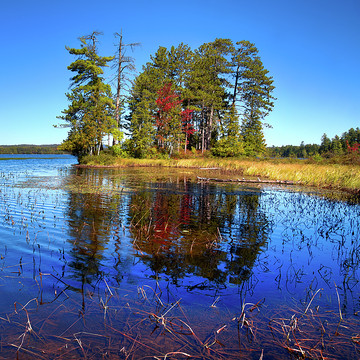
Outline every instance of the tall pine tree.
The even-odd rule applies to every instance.
[[[67,139],[61,144],[60,149],[70,152],[79,158],[88,154],[99,154],[101,147],[103,138],[106,134],[113,133],[114,137],[118,136],[116,122],[113,117],[113,112],[114,106],[110,86],[104,82],[103,73],[103,69],[114,57],[102,57],[98,55],[96,47],[98,32],[93,32],[91,35],[80,38],[81,45],[80,49],[66,47],[70,54],[74,55],[78,58],[68,66],[68,70],[76,74],[71,79],[71,92],[65,94],[70,102],[69,107],[63,111],[63,115],[58,117],[67,123],[62,127],[70,127]]]
[[[216,39],[214,42],[202,44],[196,51],[192,63],[190,77],[189,75],[187,86],[191,102],[195,109],[194,118],[197,122],[199,141],[198,147],[203,151],[211,148],[212,136],[217,125],[215,119],[219,119],[219,113],[226,108],[227,93],[226,88],[228,84],[226,76],[231,70],[226,56],[232,51],[232,42],[228,39]]]
[[[254,44],[247,41],[241,41],[236,44],[237,45],[232,59],[234,71],[234,81],[233,104],[240,102],[239,106],[243,109],[242,130],[245,151],[246,155],[256,155],[264,153],[266,149],[265,139],[263,132],[263,121],[272,109],[274,105],[273,100],[275,99],[272,94],[274,89],[272,77],[268,76],[268,70],[264,68],[262,61],[258,55],[258,51]]]

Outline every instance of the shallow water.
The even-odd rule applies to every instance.
[[[267,359],[295,358],[302,356],[317,358],[331,354],[332,358],[354,358],[359,355],[357,351],[360,329],[357,315],[359,310],[360,206],[350,200],[336,201],[327,194],[290,187],[249,186],[238,184],[197,183],[196,176],[217,177],[214,172],[151,168],[133,169],[77,169],[72,167],[76,160],[70,156],[46,156],[0,160],[0,324],[2,328],[0,357],[49,358],[141,358],[146,355],[161,358],[187,358],[186,354],[201,358],[221,359],[232,358]]]

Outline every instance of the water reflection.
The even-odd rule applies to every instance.
[[[99,277],[103,253],[109,240],[110,233],[109,220],[109,213],[107,209],[107,205],[106,198],[99,194],[91,194],[71,193],[69,199],[68,215],[69,219],[69,233],[71,240],[71,246],[70,255],[72,259],[68,265],[73,271],[73,277],[81,281],[81,283],[91,283]]]
[[[239,284],[248,279],[257,256],[266,243],[268,235],[271,230],[271,224],[266,218],[265,214],[258,210],[261,192],[253,193],[231,193],[228,188],[217,191],[208,184],[201,185],[184,183],[181,193],[170,193],[165,189],[159,188],[157,192],[151,193],[145,190],[131,196],[130,216],[132,220],[131,230],[134,246],[138,247],[141,259],[148,264],[155,277],[161,277],[161,274],[167,274],[176,285],[179,279],[193,275],[210,282],[203,281],[189,288],[193,289],[199,287],[203,288],[216,285]]]
[[[274,298],[276,288],[279,298],[286,292],[290,297],[296,296],[306,302],[318,288],[334,289],[335,281],[340,288],[344,308],[350,295],[353,300],[353,293],[358,286],[359,248],[359,206],[310,196],[304,193],[280,192],[276,189],[247,188],[237,185],[217,185],[197,182],[194,178],[185,174],[173,175],[159,173],[152,175],[128,171],[78,169],[76,173],[69,177],[67,213],[69,254],[67,264],[69,277],[78,291],[84,291],[84,283],[95,287],[105,277],[115,285],[123,283],[140,286],[147,281],[156,279],[191,292],[203,293],[217,291],[230,292],[226,289],[237,288],[242,298],[260,291]],[[359,308],[355,302],[352,308]]]
[[[85,283],[89,284],[96,283],[103,274],[110,272],[108,254],[112,251],[116,261],[114,266],[116,281],[121,282],[123,269],[131,267],[132,258],[124,256],[125,243],[131,244],[134,254],[145,266],[144,276],[159,279],[166,278],[178,286],[183,279],[197,279],[186,285],[188,290],[200,289],[223,288],[231,284],[238,285],[248,280],[257,257],[265,247],[272,230],[272,222],[268,220],[265,212],[260,207],[262,191],[254,189],[250,191],[240,191],[233,187],[217,188],[210,184],[196,184],[185,176],[176,177],[172,182],[137,183],[134,189],[134,178],[119,175],[113,176],[109,172],[78,169],[71,181],[72,186],[77,185],[70,190],[67,213],[71,248],[70,253],[71,259],[68,264],[71,269],[71,277],[82,283],[81,290]]]
[[[196,176],[186,173],[176,175],[157,170],[155,175],[147,170],[101,170],[87,169],[60,173],[55,182],[51,177],[7,175],[0,179],[0,234],[3,244],[0,249],[1,261],[2,311],[8,311],[15,301],[42,305],[36,310],[41,329],[36,325],[35,313],[28,307],[12,314],[26,316],[16,324],[26,324],[30,317],[36,333],[42,336],[50,326],[50,334],[69,339],[75,331],[97,334],[100,325],[105,325],[104,338],[109,338],[108,329],[118,332],[120,327],[124,334],[133,329],[131,347],[137,339],[143,341],[148,334],[150,346],[165,335],[165,330],[158,336],[159,325],[178,318],[180,311],[202,342],[198,354],[202,353],[211,333],[221,342],[226,341],[230,348],[242,348],[247,355],[249,348],[263,349],[268,357],[274,347],[291,346],[289,334],[295,321],[302,336],[301,349],[311,348],[303,341],[316,338],[316,351],[324,351],[323,341],[328,337],[340,356],[347,351],[353,355],[354,338],[358,342],[360,236],[360,206],[282,188],[247,188],[242,185],[233,185],[197,183]],[[348,350],[339,349],[339,329],[346,332]],[[18,333],[9,343],[14,344],[21,341]],[[260,311],[250,303],[264,305]],[[338,319],[342,317],[344,327],[339,327]],[[82,328],[90,323],[94,328]],[[249,343],[244,342],[247,332]],[[215,299],[217,308],[211,307]],[[3,325],[7,317],[2,315]],[[239,323],[246,327],[239,329]]]

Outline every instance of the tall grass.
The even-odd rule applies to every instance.
[[[314,163],[303,161],[287,161],[271,160],[220,158],[202,158],[180,159],[130,159],[109,157],[106,162],[103,159],[92,157],[85,161],[87,166],[97,166],[101,165],[117,167],[166,167],[189,168],[201,169],[202,168],[215,168],[226,172],[233,176],[252,176],[264,178],[271,180],[285,180],[297,182],[300,184],[319,187],[330,187],[336,189],[360,190],[360,167],[355,165],[326,164],[322,163]]]

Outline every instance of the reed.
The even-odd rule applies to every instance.
[[[113,158],[113,161],[106,166],[115,167],[171,167],[182,168],[205,169],[218,169],[236,176],[249,176],[262,177],[270,180],[291,181],[297,182],[302,185],[355,191],[360,189],[360,167],[355,165],[349,165],[313,163],[302,161],[295,161],[291,162],[287,161],[271,160],[233,159],[209,158],[179,159],[133,159]],[[85,166],[102,166],[95,158],[90,159]]]
[[[117,289],[109,287],[104,279],[106,286],[105,292],[111,295],[107,304],[107,313],[104,318],[99,311],[99,297],[85,297],[87,311],[78,316],[78,305],[76,301],[63,303],[50,311],[49,315],[39,319],[29,305],[37,299],[32,299],[24,306],[15,307],[14,311],[1,318],[2,334],[0,345],[2,358],[72,359],[76,358],[89,359],[97,358],[108,359],[120,358],[125,359],[185,359],[189,358],[211,360],[282,358],[301,359],[323,359],[358,358],[360,343],[359,322],[355,317],[351,320],[342,317],[341,313],[331,312],[316,303],[320,297],[320,289],[313,293],[309,302],[304,304],[294,303],[295,308],[280,305],[276,311],[268,311],[264,298],[255,304],[243,301],[238,314],[233,314],[225,310],[209,308],[207,318],[204,322],[198,323],[197,315],[187,311],[181,304],[181,299],[168,298],[169,294],[164,294],[170,302],[160,299],[162,293],[145,285],[139,288],[139,299],[130,301],[129,297]],[[70,324],[64,332],[55,325],[64,318],[70,319]]]

